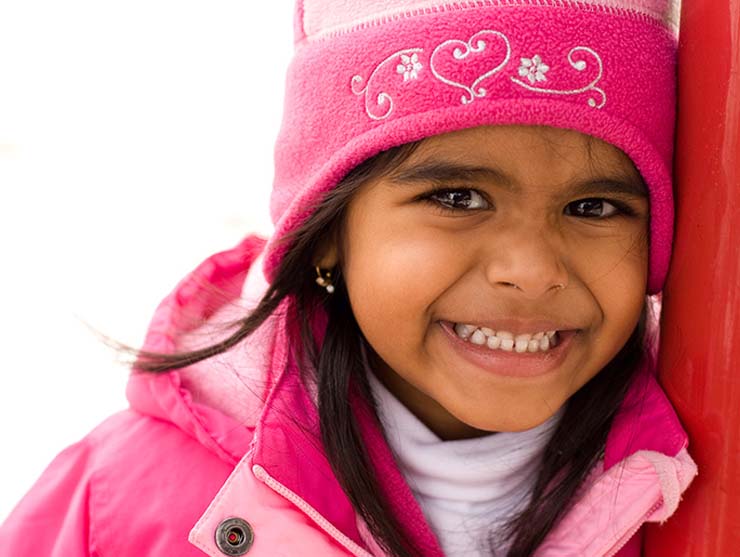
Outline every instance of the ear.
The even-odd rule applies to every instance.
[[[336,243],[333,238],[327,238],[327,240],[320,245],[313,257],[313,264],[323,269],[330,269],[334,267],[338,264],[338,251]]]

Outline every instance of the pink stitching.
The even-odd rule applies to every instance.
[[[294,492],[268,474],[266,470],[260,465],[254,465],[252,468],[253,475],[274,491],[295,505],[316,522],[321,528],[349,551],[358,557],[374,557],[339,530],[330,522],[319,513],[316,509]]]

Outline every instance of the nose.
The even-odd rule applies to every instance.
[[[518,230],[489,236],[485,250],[485,272],[488,282],[495,288],[517,289],[520,295],[529,299],[536,299],[552,291],[567,288],[569,280],[563,247],[553,234],[527,226],[521,226]]]

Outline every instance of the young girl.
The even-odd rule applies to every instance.
[[[667,0],[471,0],[363,1],[302,0],[295,11],[296,51],[288,76],[284,124],[276,147],[276,174],[271,207],[276,229],[269,241],[255,236],[203,262],[159,307],[127,388],[131,409],[113,416],[57,458],[0,529],[1,556],[243,555],[267,556],[640,556],[642,524],[667,520],[696,473],[679,421],[654,377],[657,334],[650,296],[661,291],[670,258],[672,227],[671,167],[675,101],[676,7]]]

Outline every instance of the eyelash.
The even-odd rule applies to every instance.
[[[490,205],[485,195],[475,188],[436,187],[418,197],[418,200],[433,205],[436,210],[445,215],[477,212],[484,209],[473,209],[455,208],[445,205],[441,202],[434,199],[434,197],[444,193],[469,192],[474,192],[486,201]],[[601,217],[580,216],[582,218],[594,220],[605,220],[621,216],[635,216],[636,212],[627,204],[611,199],[593,197],[575,200],[567,205],[569,206],[578,203],[582,203],[588,201],[600,201],[612,205],[616,211],[614,214]],[[580,215],[568,215],[577,217]]]

